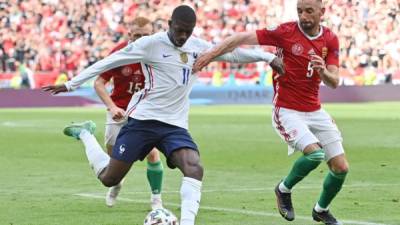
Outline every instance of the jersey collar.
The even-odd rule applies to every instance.
[[[310,40],[314,40],[320,37],[321,35],[322,37],[323,32],[323,28],[321,24],[320,27],[320,32],[315,36],[311,36],[305,33],[302,29],[299,23],[299,20],[297,23],[299,29],[303,34],[305,36]]]
[[[185,44],[181,47],[178,47],[173,44],[169,38],[167,32],[165,31],[162,38],[163,42],[167,44],[168,45],[172,46],[174,48],[180,50],[178,51],[186,52],[190,50],[188,46],[188,42],[191,40],[192,36],[188,38],[188,39]]]

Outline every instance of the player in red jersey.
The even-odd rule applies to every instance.
[[[326,85],[332,88],[337,88],[339,81],[339,45],[337,36],[326,27],[320,25],[321,18],[325,11],[321,0],[298,0],[297,9],[299,21],[286,23],[273,28],[250,32],[240,33],[228,38],[206,54],[202,55],[195,64],[194,70],[198,71],[210,62],[213,58],[232,50],[242,44],[255,45],[272,45],[277,47],[277,55],[283,58],[286,74],[273,73],[274,83],[273,115],[272,123],[279,136],[289,145],[289,154],[296,150],[302,151],[303,155],[295,162],[289,174],[276,186],[275,191],[277,198],[279,212],[286,219],[290,221],[295,217],[291,199],[291,189],[320,164],[324,159],[327,163],[330,170],[324,181],[321,196],[312,211],[312,219],[331,225],[342,224],[329,212],[328,207],[336,195],[341,189],[348,171],[348,163],[344,153],[341,134],[331,117],[320,107],[319,90],[321,81]]]
[[[96,80],[94,86],[97,93],[106,106],[108,111],[107,114],[105,132],[105,142],[108,154],[111,155],[117,136],[121,128],[126,122],[125,115],[125,111],[133,94],[144,87],[144,76],[140,62],[115,68],[100,75]],[[163,167],[160,158],[159,153],[157,149],[153,149],[147,157],[147,176],[152,192],[151,201],[151,205],[153,209],[162,207],[161,192],[163,173]],[[134,41],[140,37],[149,35],[153,33],[153,28],[151,23],[148,19],[141,17],[137,17],[128,29],[128,37],[130,41]],[[110,188],[106,196],[106,204],[110,207],[114,205],[118,194],[121,188],[122,182]],[[106,84],[112,79],[113,81],[113,89],[110,96],[106,89]],[[125,41],[115,47],[110,54],[125,47],[129,42]]]

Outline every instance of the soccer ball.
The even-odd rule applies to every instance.
[[[149,212],[144,221],[144,225],[179,225],[179,223],[175,215],[167,209],[162,208],[160,209],[156,209],[150,212]]]

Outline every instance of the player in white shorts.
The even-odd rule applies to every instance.
[[[312,210],[311,215],[314,220],[329,225],[338,225],[342,224],[330,213],[329,206],[341,189],[347,175],[349,166],[343,149],[341,134],[331,118],[321,107],[319,96],[319,90],[321,82],[331,88],[336,88],[339,84],[339,42],[335,33],[320,23],[325,11],[322,0],[297,0],[298,21],[287,22],[270,28],[236,34],[228,38],[206,54],[200,56],[194,67],[194,71],[198,71],[210,62],[210,60],[243,44],[250,45],[268,45],[277,47],[277,55],[283,58],[285,69],[285,75],[273,74],[274,100],[273,125],[280,137],[288,143],[290,150],[295,149],[303,153],[296,161],[288,175],[275,188],[279,213],[287,220],[291,221],[295,219],[295,215],[291,197],[292,188],[325,160],[330,169],[324,181],[321,195]]]
[[[338,155],[344,154],[344,150],[341,144],[342,140],[341,134],[336,125],[332,117],[323,109],[311,112],[303,112],[281,107],[274,107],[272,115],[272,124],[275,130],[278,134],[288,145],[288,154],[290,155],[296,151],[302,151],[309,145],[318,142],[325,151],[325,162]]]

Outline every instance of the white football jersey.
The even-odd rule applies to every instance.
[[[143,37],[129,44],[124,48],[97,62],[83,71],[66,84],[67,88],[70,90],[75,88],[89,79],[103,72],[119,66],[134,63],[141,63],[145,76],[145,87],[133,96],[127,108],[127,115],[138,120],[156,120],[183,128],[188,129],[189,95],[193,85],[197,78],[192,72],[193,65],[197,57],[203,52],[211,48],[212,44],[201,39],[191,36],[182,47],[177,47],[173,45],[168,36],[167,32],[161,32],[150,36]],[[215,60],[222,61],[227,61],[237,63],[245,63],[261,61],[271,62],[275,56],[259,49],[255,50],[245,49],[237,49],[232,52],[219,57]]]

